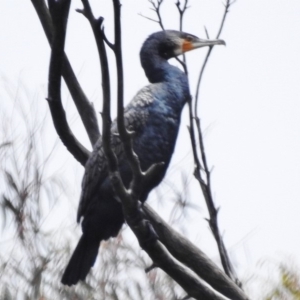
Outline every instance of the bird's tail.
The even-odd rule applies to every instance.
[[[83,234],[80,239],[76,248],[66,268],[61,280],[62,284],[70,286],[77,284],[79,280],[85,280],[86,277],[90,269],[94,264],[98,253],[99,245],[99,241],[97,242],[90,243],[87,236]]]

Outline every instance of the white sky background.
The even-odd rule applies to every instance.
[[[299,0],[281,1],[277,0],[253,1],[238,0],[231,8],[221,37],[226,41],[227,47],[215,47],[204,75],[204,79],[201,86],[199,111],[205,133],[205,140],[209,165],[215,167],[212,174],[213,190],[217,206],[221,206],[220,225],[225,234],[225,241],[231,252],[242,276],[247,276],[258,266],[258,262],[269,260],[284,261],[290,259],[300,262],[300,242],[299,238],[300,220],[300,83],[300,37],[300,4]],[[46,96],[48,64],[50,52],[47,42],[30,0],[0,0],[0,7],[0,92],[8,81],[16,85],[21,82],[31,91],[41,91],[42,98]],[[149,10],[150,4],[146,1],[123,1],[122,13],[125,81],[125,102],[129,102],[133,95],[148,82],[140,66],[138,54],[142,43],[149,34],[159,30],[158,25],[141,17],[138,13],[155,18],[154,14]],[[76,73],[89,99],[95,103],[98,112],[101,108],[101,93],[97,52],[88,22],[73,10],[81,7],[80,1],[73,1],[69,23],[66,50]],[[207,215],[204,203],[197,199],[199,192],[198,186],[191,174],[193,164],[187,128],[187,110],[184,110],[181,130],[170,174],[178,173],[170,179],[176,182],[182,169],[189,177],[191,198],[201,207],[200,212],[191,214],[191,225],[187,225],[192,240],[197,242],[213,259],[217,257],[215,246],[204,219]],[[212,38],[216,35],[223,12],[223,6],[220,0],[191,0],[183,30],[205,38],[204,25]],[[62,146],[56,156],[56,164],[53,168],[66,175],[73,186],[74,210],[60,212],[75,224],[75,206],[77,202],[82,169],[71,157]],[[200,49],[187,54],[190,71],[191,90],[194,95],[196,78],[207,49]],[[90,146],[69,96],[65,91],[64,100],[74,130],[84,144]],[[102,14],[105,18],[105,26],[108,36],[112,31],[111,1],[95,1],[91,1],[96,16]],[[167,29],[178,29],[177,14],[173,1],[166,0],[161,12]],[[54,141],[56,135],[50,121],[47,140]],[[40,98],[41,110],[47,110],[47,102]]]

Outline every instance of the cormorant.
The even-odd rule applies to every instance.
[[[124,110],[126,128],[135,132],[133,143],[133,148],[138,157],[143,171],[147,170],[152,164],[164,162],[164,167],[160,174],[145,187],[140,198],[141,203],[145,201],[150,191],[162,181],[173,153],[180,122],[181,112],[190,95],[187,77],[180,69],[168,63],[168,59],[179,55],[187,51],[206,46],[225,44],[223,40],[203,40],[191,34],[171,30],[167,30],[151,34],[144,43],[140,52],[141,64],[147,77],[151,84],[141,89]],[[93,152],[86,164],[77,218],[78,223],[83,217],[82,226],[83,233],[64,273],[61,282],[69,286],[75,284],[80,280],[84,281],[97,256],[100,242],[116,236],[124,223],[121,203],[115,197],[110,183],[105,155],[103,149],[101,137],[95,145]],[[120,173],[124,184],[128,187],[132,177],[131,171],[122,149],[122,145],[117,134],[117,125],[115,120],[112,125],[111,145],[118,159]]]

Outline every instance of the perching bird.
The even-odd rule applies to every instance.
[[[147,77],[151,84],[141,89],[125,109],[124,115],[126,128],[135,132],[133,143],[133,149],[138,156],[142,170],[147,170],[152,164],[164,162],[164,166],[159,175],[143,189],[140,201],[144,202],[147,198],[149,192],[162,181],[165,174],[173,153],[180,123],[181,112],[190,95],[187,77],[180,69],[168,63],[168,59],[179,55],[187,51],[206,46],[225,44],[223,40],[203,40],[191,34],[171,30],[167,30],[151,34],[143,44],[140,54],[141,63]],[[100,242],[116,236],[124,223],[121,203],[115,198],[109,179],[106,159],[103,149],[101,137],[95,145],[93,152],[87,162],[82,183],[82,189],[77,218],[78,223],[83,217],[82,226],[83,233],[64,273],[61,282],[69,286],[75,284],[80,280],[85,280],[90,268],[94,265],[98,252]],[[113,149],[118,158],[119,170],[125,186],[129,186],[132,176],[131,170],[123,152],[121,143],[117,134],[112,134],[111,143]],[[111,133],[117,133],[117,125],[114,120]]]

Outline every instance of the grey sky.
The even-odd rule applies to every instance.
[[[300,68],[300,17],[300,0],[279,1],[238,0],[230,10],[222,37],[227,43],[227,47],[215,47],[202,83],[199,111],[205,131],[205,139],[209,164],[214,167],[212,181],[217,205],[221,206],[220,225],[225,234],[225,240],[237,261],[242,274],[255,267],[258,261],[271,258],[282,260],[291,255],[299,263],[300,243],[298,236],[300,225]],[[0,0],[0,75],[16,82],[20,80],[32,90],[42,89],[46,98],[47,72],[50,51],[30,0]],[[139,14],[155,17],[148,8],[148,1],[123,1],[123,34],[126,103],[132,98],[138,89],[148,83],[140,66],[138,55],[141,44],[148,34],[159,30],[158,25],[143,18]],[[67,52],[87,95],[99,111],[101,94],[97,53],[91,31],[85,19],[73,10],[82,6],[80,1],[73,1],[66,47]],[[195,0],[190,2],[190,7],[183,30],[205,38],[204,24],[212,39],[216,34],[223,11],[222,1]],[[198,203],[201,207],[200,213],[194,214],[192,239],[197,241],[213,258],[217,253],[206,223],[203,219],[206,215],[206,209],[203,202]],[[188,123],[185,110],[173,164],[190,174],[193,165],[186,127]],[[190,65],[191,90],[194,94],[198,71],[206,50],[202,49],[187,54]],[[97,14],[105,15],[105,27],[109,36],[112,28],[109,1],[91,1]],[[87,137],[83,132],[70,99],[68,99],[68,113],[83,143],[88,144]],[[178,29],[176,9],[163,9],[166,28]],[[198,186],[191,177],[191,194],[197,202]],[[80,175],[71,181],[80,184]],[[46,102],[41,100],[42,106],[46,108]],[[74,169],[74,162],[69,158],[70,163]],[[73,211],[69,218],[76,218]],[[165,0],[166,4],[175,2]]]

